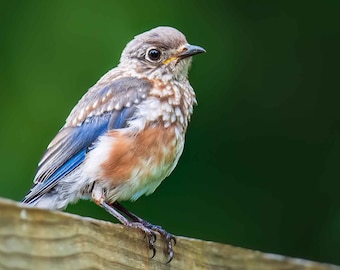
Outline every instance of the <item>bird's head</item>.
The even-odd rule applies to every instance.
[[[123,51],[120,61],[120,66],[124,66],[126,68],[134,69],[137,73],[146,74],[150,79],[162,77],[163,79],[172,79],[174,78],[178,80],[186,79],[191,62],[191,56],[205,52],[203,48],[188,43],[184,35],[179,31],[171,27],[166,27],[158,27],[138,35],[131,41],[127,45]]]

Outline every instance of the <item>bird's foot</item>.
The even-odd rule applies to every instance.
[[[169,258],[170,259],[166,262],[168,263],[173,259],[174,255],[173,247],[176,243],[176,239],[173,235],[169,233],[160,226],[154,225],[144,220],[140,219],[139,221],[134,222],[130,222],[126,224],[125,225],[132,228],[138,229],[145,233],[145,235],[148,239],[149,249],[151,249],[153,253],[151,257],[152,258],[155,256],[156,252],[155,244],[156,238],[156,232],[158,232],[165,240],[167,244],[167,251]]]
[[[156,237],[155,232],[157,232],[163,237],[167,244],[167,251],[169,258],[170,259],[166,262],[168,263],[173,259],[174,255],[173,247],[176,243],[176,239],[173,235],[169,233],[160,226],[156,225],[154,225],[144,220],[140,220],[140,223],[144,225],[143,226],[152,231],[154,234],[155,239],[153,240],[156,240]],[[155,255],[154,253],[153,257]]]
[[[98,204],[115,217],[122,223],[126,226],[133,228],[138,229],[145,233],[145,235],[148,239],[149,248],[153,251],[152,259],[156,253],[155,243],[156,239],[156,232],[158,232],[165,240],[167,244],[167,251],[169,258],[168,263],[173,259],[174,255],[173,247],[176,243],[176,240],[174,236],[166,231],[160,226],[154,225],[142,219],[130,212],[117,202],[110,204],[104,201]],[[125,215],[130,218],[128,219],[124,216]]]
[[[130,222],[125,224],[124,225],[131,228],[142,230],[140,231],[144,232],[144,233],[148,240],[149,248],[150,249],[152,250],[153,254],[151,257],[152,258],[155,256],[156,252],[155,246],[156,236],[155,232],[151,229],[146,226],[142,223],[138,222]]]

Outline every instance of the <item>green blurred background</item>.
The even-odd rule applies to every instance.
[[[0,12],[0,111],[1,115],[0,196],[20,200],[30,188],[37,163],[49,142],[63,124],[69,112],[81,96],[103,74],[117,64],[122,50],[127,42],[135,35],[159,25],[171,25],[185,33],[190,43],[204,47],[208,53],[195,57],[189,78],[199,101],[188,130],[185,151],[175,171],[157,190],[153,195],[125,205],[133,212],[156,224],[160,224],[174,234],[220,242],[263,251],[340,264],[340,183],[339,179],[340,145],[339,71],[340,25],[340,1],[142,1],[78,1],[2,1]],[[69,207],[68,212],[112,221],[110,216],[91,202],[83,201]]]

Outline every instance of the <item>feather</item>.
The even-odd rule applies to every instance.
[[[127,127],[129,121],[133,116],[136,110],[137,105],[146,98],[145,94],[151,89],[151,83],[145,80],[130,77],[115,80],[108,86],[99,88],[100,84],[91,88],[78,103],[71,113],[67,120],[65,125],[51,142],[39,163],[35,178],[33,187],[23,200],[24,203],[31,203],[54,188],[61,179],[72,173],[75,169],[83,163],[88,152],[92,150],[99,137],[114,129],[121,129]],[[117,102],[123,104],[119,110],[115,109]],[[110,112],[107,108],[111,108]]]

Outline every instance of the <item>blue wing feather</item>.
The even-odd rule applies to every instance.
[[[122,95],[122,100],[134,105],[128,107],[124,106],[119,110],[114,110],[102,113],[103,114],[87,117],[80,125],[72,126],[68,125],[61,129],[57,135],[52,141],[39,164],[33,186],[31,190],[25,197],[22,202],[27,203],[32,203],[36,201],[55,187],[59,181],[74,171],[85,159],[87,153],[92,150],[96,141],[109,130],[125,128],[127,124],[128,120],[132,118],[136,110],[136,104],[132,104],[137,98],[142,101],[145,97],[140,96],[149,91],[151,84],[143,80],[135,78],[123,78],[116,81],[109,87],[107,86],[100,89],[96,92],[88,92],[72,112],[74,115],[82,109],[82,105],[90,100],[94,98],[98,98],[98,91],[102,96],[108,91],[113,91],[118,95]]]
[[[89,150],[90,146],[97,140],[100,135],[104,134],[107,130],[111,115],[107,114],[106,115],[93,117],[81,126],[77,127],[71,127],[66,130],[68,136],[66,141],[51,153],[48,153],[49,150],[47,150],[48,157],[39,165],[37,172],[43,169],[43,173],[39,175],[41,177],[33,187],[30,192],[23,201],[27,203],[34,201],[57,184],[58,181],[72,172],[84,161],[86,154]],[[60,153],[64,153],[64,163],[59,165],[59,167],[51,173],[43,168],[50,165],[50,164],[59,162],[58,158]]]
[[[83,162],[85,158],[86,153],[88,150],[89,146],[95,142],[99,136],[106,132],[108,128],[109,118],[108,116],[94,117],[88,122],[79,127],[73,128],[72,129],[68,142],[63,148],[68,148],[70,152],[69,155],[69,159],[51,175],[48,179],[44,180],[44,184],[49,185],[53,182],[67,175],[71,172]]]

